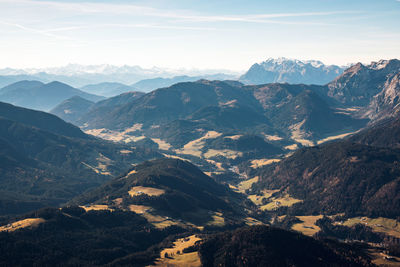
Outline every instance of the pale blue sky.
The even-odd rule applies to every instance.
[[[393,58],[400,58],[400,0],[317,0],[306,1],[292,0],[272,1],[204,0],[200,1],[188,0],[102,1],[0,0],[0,67],[38,67],[61,66],[69,63],[90,64],[139,65],[145,67],[154,66],[176,68],[219,68],[237,70],[247,69],[252,63],[262,61],[270,57],[285,57],[301,59],[317,59],[329,64],[337,64],[342,65],[359,61],[367,63],[373,60]]]

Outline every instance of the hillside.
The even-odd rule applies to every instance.
[[[246,92],[237,87],[230,86],[226,83],[217,81],[213,82],[203,81],[193,82],[179,83],[167,88],[161,88],[145,95],[141,98],[123,105],[119,106],[106,114],[94,114],[97,116],[87,118],[85,122],[88,123],[88,128],[95,128],[122,129],[129,127],[136,123],[141,123],[148,127],[154,125],[170,122],[174,120],[184,118],[200,108],[211,105],[218,106],[219,102],[224,103],[236,98],[240,103],[253,104],[257,105],[256,101]]]
[[[125,175],[115,179],[96,189],[75,199],[72,203],[83,205],[106,205],[111,208],[116,207],[141,213],[151,221],[161,216],[160,220],[165,223],[176,224],[186,223],[198,225],[213,225],[213,220],[221,221],[222,225],[240,222],[245,216],[242,205],[245,197],[231,191],[228,187],[220,185],[189,162],[176,159],[158,159],[137,165]]]
[[[327,87],[312,85],[269,84],[265,85],[247,86],[237,82],[200,80],[196,82],[179,83],[166,88],[160,88],[135,99],[125,94],[96,103],[93,107],[76,122],[88,133],[109,140],[134,144],[138,142],[150,142],[170,155],[186,158],[203,167],[205,171],[219,172],[227,170],[239,164],[255,160],[267,161],[271,159],[280,158],[286,153],[299,147],[308,146],[346,135],[358,130],[367,124],[368,120],[355,118],[353,113],[345,112],[337,107],[337,101],[326,95]],[[247,135],[262,138],[263,148],[257,151],[251,151],[240,145],[221,146],[215,147],[214,138],[236,139]],[[116,104],[102,107],[102,103],[112,102]],[[271,149],[265,150],[268,145]],[[263,150],[265,154],[259,153]]]
[[[390,118],[388,119],[379,121],[376,123],[370,126],[351,138],[351,141],[368,145],[373,146],[390,148],[394,148],[396,149],[400,148],[400,118]]]
[[[55,115],[68,122],[72,123],[79,119],[83,114],[87,113],[90,109],[95,103],[78,96],[74,96],[64,101],[55,107],[51,110],[50,109],[50,113]]]
[[[67,123],[61,119],[51,114],[45,112],[33,110],[16,106],[6,103],[0,102],[0,117],[26,125],[30,126],[49,132],[59,135],[75,138],[89,139],[91,137],[85,134],[77,127],[69,123]]]
[[[0,203],[0,215],[23,213],[41,207],[50,205],[55,206],[68,201],[75,196],[108,180],[114,175],[122,173],[134,163],[160,155],[148,149],[141,149],[100,140],[86,135],[76,127],[61,120],[53,115],[12,106],[8,104],[0,105],[2,110],[0,120],[0,141],[1,145],[0,154],[0,182],[1,186]]]
[[[289,208],[295,215],[334,214],[345,212],[347,216],[364,216],[396,218],[399,214],[400,200],[398,189],[400,185],[400,169],[398,163],[400,159],[400,150],[396,149],[391,146],[386,148],[354,143],[358,139],[360,143],[369,143],[365,133],[351,137],[351,139],[303,149],[297,151],[291,156],[283,160],[278,165],[265,167],[260,173],[260,181],[253,185],[253,189],[259,190],[268,189],[278,189],[276,195],[283,195],[287,194],[302,201]],[[367,134],[374,134],[373,130]]]
[[[263,107],[266,116],[271,122],[275,129],[279,130],[294,140],[304,144],[313,143],[325,137],[338,133],[351,132],[361,128],[366,124],[368,120],[362,120],[354,118],[350,113],[340,112],[334,100],[328,98],[325,94],[327,88],[320,86],[292,85],[285,84],[268,84],[259,86],[245,87],[252,90],[254,96],[260,103]]]
[[[86,93],[63,83],[57,82],[53,82],[45,84],[35,81],[22,81],[7,86],[1,89],[0,90],[0,101],[1,101],[28,108],[46,111],[51,109],[63,101],[74,96],[79,96],[88,100],[96,102],[104,98],[103,97]]]
[[[253,64],[246,73],[240,77],[240,81],[246,84],[255,84],[280,83],[303,84],[314,84],[323,85],[329,82],[342,73],[344,69],[341,67],[333,65],[328,66],[319,61],[305,61],[283,58],[273,59],[271,58],[263,62]]]

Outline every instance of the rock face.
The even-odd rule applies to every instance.
[[[400,108],[400,99],[399,101],[400,93],[400,72],[396,73],[398,74],[390,75],[386,81],[384,85],[383,90],[373,97],[373,99],[367,108],[364,116],[373,119],[379,119],[387,117],[394,117],[399,114]]]
[[[327,66],[319,61],[306,61],[294,60],[285,58],[271,59],[271,58],[263,62],[254,64],[244,75],[240,77],[240,81],[241,81],[247,84],[260,84],[273,83],[277,82],[281,83],[285,82],[295,84],[303,83],[306,84],[316,84],[320,85],[328,83],[343,72],[345,69],[334,65]]]
[[[356,64],[345,71],[344,73],[328,84],[328,96],[332,97],[344,105],[361,106],[368,106],[375,96],[385,90],[386,86],[390,84],[389,80],[400,72],[400,61],[396,59],[390,60],[382,60],[378,62],[374,62],[371,64],[366,66],[360,63]]]

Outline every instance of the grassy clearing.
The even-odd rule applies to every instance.
[[[127,177],[133,174],[137,173],[137,171],[136,170],[132,170],[125,176]]]
[[[209,222],[206,224],[212,226],[223,227],[225,225],[225,221],[222,213],[218,212],[214,212],[214,214],[212,216],[213,220]]]
[[[174,155],[167,154],[163,154],[165,157],[170,158],[177,159],[185,161],[189,161],[190,163],[190,160],[184,158]]]
[[[40,224],[45,222],[45,220],[41,218],[28,218],[26,219],[14,222],[10,224],[3,226],[0,227],[0,232],[5,231],[11,232],[19,229],[26,228],[31,228],[36,227]]]
[[[181,154],[193,155],[194,156],[201,157],[202,155],[202,150],[204,146],[205,142],[205,140],[210,139],[214,139],[222,135],[222,134],[215,131],[209,131],[202,137],[191,141],[184,145],[182,149],[178,149],[177,148],[176,153]]]
[[[132,126],[132,127],[125,129],[123,133],[131,133],[133,132],[142,130],[143,124],[139,123],[137,123]]]
[[[139,195],[144,194],[151,196],[157,196],[161,195],[165,193],[165,190],[156,188],[139,186],[134,186],[136,187],[132,187],[128,193],[132,197]]]
[[[113,200],[114,204],[120,208],[121,208],[121,206],[123,202],[123,198],[117,198]]]
[[[206,161],[214,165],[214,167],[215,165],[218,171],[224,171],[226,170],[222,167],[222,163],[221,162],[217,162],[213,160],[207,159]]]
[[[129,154],[134,152],[130,150],[129,150],[120,150],[120,153],[123,154]]]
[[[100,152],[98,156],[96,159],[98,161],[98,165],[97,165],[96,169],[100,170],[102,174],[112,175],[111,174],[108,170],[107,171],[108,166],[112,165],[113,161],[102,154]]]
[[[237,190],[243,193],[246,191],[244,190],[250,189],[252,185],[253,184],[257,182],[258,182],[259,178],[257,175],[256,177],[243,181],[238,184],[236,188],[237,188]]]
[[[317,142],[318,145],[328,141],[339,139],[341,139],[350,135],[354,134],[356,132],[348,132],[350,133],[339,134],[341,135],[332,136],[322,139],[318,141]]]
[[[372,259],[371,262],[376,265],[379,266],[391,267],[392,266],[399,266],[400,258],[400,257],[396,257],[390,256],[384,253],[381,249],[375,248],[367,250],[369,255],[370,255]],[[392,259],[393,260],[389,260],[388,257],[391,257]]]
[[[107,140],[115,142],[123,142],[125,143],[136,142],[145,138],[147,138],[146,137],[142,135],[138,136],[132,136],[130,133],[137,131],[137,126],[135,131],[132,129],[136,127],[132,127],[120,132],[111,130],[103,128],[97,129],[86,130],[85,133],[88,134]]]
[[[250,217],[246,217],[248,218],[245,218],[245,221],[246,225],[251,226],[257,225],[261,225],[264,224],[260,221],[259,221],[256,219]]]
[[[222,172],[203,172],[207,175],[210,176],[210,177],[214,175],[219,175],[224,173]]]
[[[107,168],[104,164],[103,166],[100,162],[99,165],[96,167],[94,167],[84,162],[81,162],[81,164],[82,164],[86,167],[90,169],[98,174],[105,175],[111,175],[111,173],[107,171],[104,171],[102,170]]]
[[[254,204],[258,206],[262,206],[263,205],[262,202],[264,198],[267,199],[271,197],[273,193],[279,192],[279,189],[275,189],[277,190],[264,190],[262,191],[262,195],[249,195],[248,197]]]
[[[320,215],[316,216],[295,216],[303,222],[301,223],[295,224],[292,226],[292,230],[298,231],[304,234],[305,235],[312,236],[316,233],[320,231],[321,229],[316,225],[315,224],[317,220],[322,218],[323,216],[324,215]]]
[[[267,140],[272,141],[279,141],[283,139],[284,138],[274,135],[264,135]]]
[[[306,139],[306,134],[301,128],[305,122],[306,121],[304,118],[304,120],[300,122],[289,127],[289,128],[291,131],[291,139],[303,145],[304,146],[312,146],[315,144],[311,141]]]
[[[293,198],[288,194],[287,194],[282,197],[275,197],[271,199],[271,202],[267,204],[260,207],[261,210],[267,210],[269,211],[279,209],[277,208],[282,207],[284,206],[289,207],[295,204],[296,203],[302,202],[302,200],[297,199]]]
[[[171,218],[158,215],[152,214],[147,211],[145,211],[142,215],[148,222],[152,224],[157,228],[162,229],[170,226],[177,225],[181,226],[185,226],[185,225],[172,219]]]
[[[394,219],[390,219],[381,217],[373,219],[372,218],[364,217],[354,217],[356,218],[351,218],[342,223],[338,222],[335,223],[337,224],[341,224],[345,226],[349,226],[350,227],[356,224],[360,223],[365,225],[371,227],[374,232],[379,232],[399,238],[400,238],[400,223]]]
[[[157,138],[151,138],[151,140],[155,142],[156,143],[157,143],[159,149],[164,150],[168,150],[173,146],[171,145],[165,141]]]
[[[206,159],[212,158],[217,156],[221,156],[230,159],[235,159],[238,157],[242,157],[244,153],[236,151],[227,149],[220,150],[210,149],[203,155]]]
[[[147,212],[151,209],[151,207],[142,205],[130,205],[129,208],[129,210],[138,214],[143,214]]]
[[[286,146],[285,145],[284,149],[289,150],[297,150],[298,149],[298,145],[297,144],[294,144]]]
[[[79,206],[84,209],[85,209],[86,213],[87,212],[91,210],[107,210],[112,211],[114,210],[108,207],[110,206],[106,205],[86,205],[84,206]]]
[[[256,160],[252,160],[251,163],[252,165],[250,166],[254,169],[267,165],[274,163],[279,162],[282,160],[280,159],[254,159]]]
[[[244,135],[233,135],[231,136],[225,136],[224,138],[235,140],[237,140]]]
[[[176,240],[172,248],[167,248],[161,251],[160,257],[156,262],[155,266],[180,266],[197,267],[201,266],[200,259],[197,252],[183,253],[184,249],[194,245],[197,242],[202,240],[195,235],[193,235],[188,237],[179,239]],[[168,257],[164,257],[167,253]]]

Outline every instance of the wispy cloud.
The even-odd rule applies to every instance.
[[[152,7],[128,4],[82,2],[78,3],[74,2],[38,1],[33,0],[0,0],[0,3],[8,3],[28,5],[47,9],[51,8],[60,10],[66,12],[70,12],[92,14],[119,14],[136,15],[150,17],[154,17],[187,21],[196,22],[236,22],[259,23],[284,24],[299,24],[298,22],[287,22],[279,20],[270,20],[275,19],[299,17],[315,17],[363,13],[359,11],[350,11],[346,10],[342,11],[318,12],[281,13],[261,14],[233,15],[205,15],[193,14],[193,12],[189,10],[161,10]],[[314,24],[316,23],[311,23],[301,22],[300,24]]]
[[[48,37],[54,38],[62,40],[73,40],[70,38],[65,36],[53,34],[47,31],[40,30],[22,25],[21,24],[13,23],[2,21],[0,21],[0,24],[7,26],[14,27],[12,28],[17,28],[24,31],[36,34],[42,35]]]
[[[179,26],[174,26],[155,24],[134,24],[128,23],[124,24],[120,23],[108,23],[106,24],[100,24],[88,25],[78,26],[64,27],[48,29],[41,31],[43,33],[60,32],[67,31],[71,31],[85,29],[94,29],[99,28],[103,29],[106,27],[113,28],[137,28],[160,29],[164,29],[185,30],[191,30],[189,31],[197,30],[201,30],[201,31],[205,30],[210,31],[217,30],[217,28],[211,27],[201,27]]]

